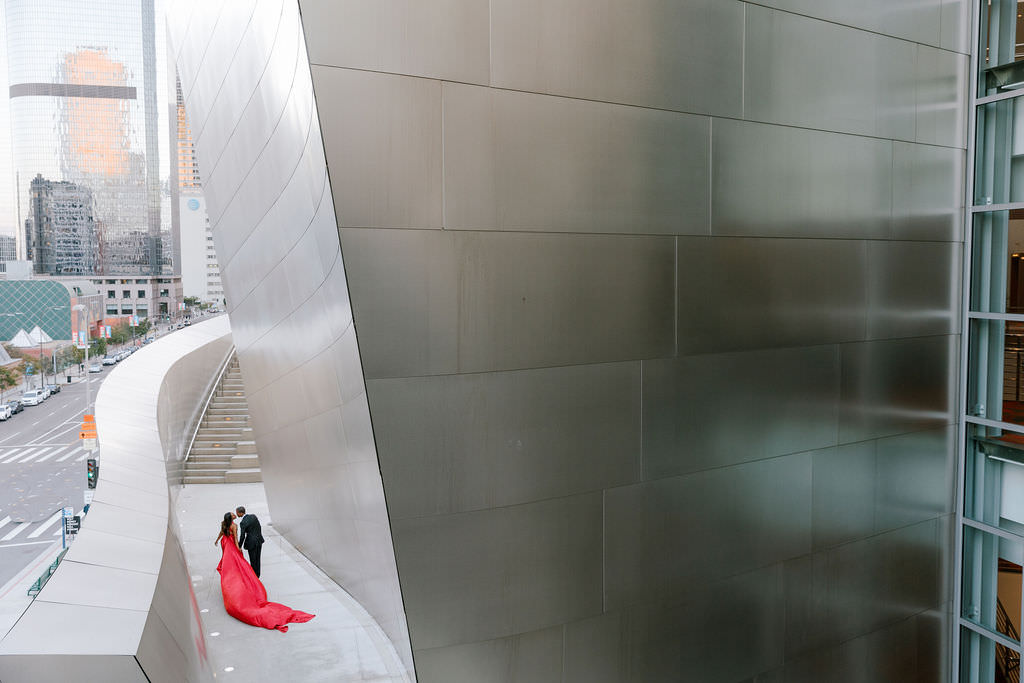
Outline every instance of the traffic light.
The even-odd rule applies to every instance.
[[[98,464],[96,458],[89,458],[87,461],[87,481],[89,489],[95,489],[96,487],[98,476]]]

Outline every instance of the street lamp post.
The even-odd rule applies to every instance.
[[[84,366],[86,370],[85,385],[86,383],[86,403],[85,412],[87,415],[91,405],[88,369],[89,369],[89,349],[88,318],[87,307],[82,304],[76,304],[73,309],[80,312],[85,312],[85,324],[83,328],[80,320],[79,325],[79,334],[84,336]]]

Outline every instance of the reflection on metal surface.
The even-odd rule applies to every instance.
[[[951,610],[952,478],[961,220],[963,92],[965,22],[958,6],[939,2],[765,2],[662,1],[592,7],[578,0],[447,0],[428,18],[405,0],[300,0],[313,70],[293,48],[294,3],[281,1],[209,11],[184,1],[172,34],[202,158],[212,158],[210,205],[225,283],[276,526],[358,597],[396,640],[420,681],[505,680],[511,667],[528,680],[832,680],[862,669],[865,680],[943,680]],[[832,83],[806,79],[827,69],[842,76]],[[253,28],[231,28],[247,12]]]

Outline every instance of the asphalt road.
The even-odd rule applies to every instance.
[[[62,385],[62,390],[39,405],[25,407],[23,411],[0,423],[0,587],[13,577],[49,544],[59,543],[61,535],[60,511],[63,506],[73,507],[76,515],[82,511],[86,487],[86,453],[79,445],[78,434],[85,411],[85,381]],[[107,366],[102,373],[89,375],[91,398],[93,402],[102,381],[114,366]],[[7,391],[3,401],[14,400],[21,396],[20,391]]]

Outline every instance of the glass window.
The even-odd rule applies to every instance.
[[[968,385],[966,411],[967,415],[1024,426],[1024,322],[982,319],[972,319],[969,326],[968,367]]]
[[[122,290],[122,298],[125,299],[131,298],[130,295],[130,290]]]
[[[978,206],[1024,201],[1024,110],[1024,96],[987,103],[978,107],[976,136],[974,204]]]
[[[1000,536],[971,527],[964,527],[963,566],[963,588],[961,612],[963,618],[987,630],[999,633],[1014,641],[1020,641],[1022,572],[1024,565],[1024,540]]]
[[[1001,681],[1020,680],[1011,677],[1019,670],[1019,653],[971,629],[961,627],[960,647],[961,651],[960,664],[960,676],[957,680],[965,682],[976,681]]]
[[[107,315],[117,315],[118,313],[118,309],[116,305],[112,305],[114,306],[107,306],[106,311]]]
[[[1016,38],[1017,33],[1024,33],[1020,28],[1018,0],[989,0],[981,3],[982,14],[980,28],[978,97],[992,95],[1024,86],[1024,71],[1021,62],[1024,58],[1024,46]]]
[[[115,298],[116,294],[115,290],[107,290],[107,299],[111,299]]]
[[[146,298],[146,294],[145,290],[137,290],[137,298]]]
[[[159,295],[161,297],[168,297],[169,295],[169,290],[167,289],[161,289]]]

